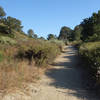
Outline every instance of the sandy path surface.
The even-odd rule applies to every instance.
[[[64,50],[65,53],[63,53],[58,57],[57,58],[52,66],[53,68],[46,72],[46,74],[41,78],[40,83],[35,86],[31,85],[29,90],[32,92],[30,92],[30,96],[29,98],[24,96],[23,95],[24,99],[20,99],[20,97],[17,99],[5,99],[9,97],[10,98],[11,96],[6,97],[2,100],[100,100],[98,99],[97,99],[95,94],[91,91],[89,92],[85,89],[84,82],[83,77],[82,79],[83,72],[80,68],[79,59],[77,55],[76,51],[73,47],[69,46],[67,47],[65,47]]]
[[[83,73],[79,67],[80,66],[82,66],[78,64],[79,59],[76,55],[76,51],[73,47],[69,46],[64,49],[65,53],[62,53],[55,61],[53,65],[53,69],[49,70],[42,78],[41,83],[39,87],[41,90],[39,94],[37,94],[37,96],[33,99],[36,100],[98,100],[93,92],[87,93],[87,92],[84,86],[83,87],[84,81],[83,79],[82,81],[82,73]]]

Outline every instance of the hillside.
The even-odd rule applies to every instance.
[[[63,42],[42,40],[40,39],[34,39],[29,37],[28,35],[24,34],[21,33],[14,30],[13,31],[14,34],[12,34],[0,33],[0,77],[1,75],[0,82],[0,89],[7,90],[11,88],[16,88],[14,87],[21,88],[24,81],[25,82],[33,82],[40,77],[39,70],[43,71],[43,70],[47,68],[48,64],[52,63],[53,59],[58,55],[59,55],[62,50]]]

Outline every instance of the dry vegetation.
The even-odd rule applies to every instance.
[[[36,82],[36,80],[40,79],[41,73],[42,73],[48,68],[48,64],[52,63],[53,59],[58,55],[59,55],[62,50],[63,42],[59,41],[51,41],[36,39],[28,38],[27,36],[16,33],[16,34],[15,38],[10,37],[6,35],[6,36],[1,35],[0,38],[0,90],[7,91],[12,88],[18,87],[16,88],[21,88],[23,87],[23,83],[34,82]]]

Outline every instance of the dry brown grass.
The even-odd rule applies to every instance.
[[[15,90],[15,88],[17,88],[22,90],[24,89],[20,89],[25,85],[22,84],[32,83],[37,81],[35,80],[39,80],[41,76],[41,74],[43,74],[47,68],[48,64],[51,64],[53,60],[60,52],[61,47],[59,47],[58,43],[55,43],[48,41],[29,39],[31,38],[25,40],[23,39],[16,39],[17,43],[13,45],[7,44],[0,44],[0,91],[2,90],[4,91]],[[30,51],[32,51],[32,55],[31,53]],[[38,66],[38,67],[35,66],[39,65]],[[21,57],[22,55],[22,59]],[[31,58],[33,59],[30,59]],[[29,65],[30,64],[32,65]]]
[[[8,91],[9,89],[16,88],[21,88],[23,87],[23,83],[34,82],[40,78],[41,72],[43,72],[43,69],[39,68],[34,66],[34,64],[30,65],[29,65],[27,61],[18,62],[16,61],[17,62],[13,61],[12,63],[12,61],[8,63],[7,61],[2,62],[4,63],[0,63],[0,90],[3,90]]]

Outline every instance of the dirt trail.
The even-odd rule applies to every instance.
[[[80,68],[81,65],[77,62],[79,62],[79,58],[78,58],[76,50],[73,47],[69,46],[67,47],[65,47],[64,50],[65,53],[63,53],[58,57],[57,58],[52,66],[53,68],[51,70],[47,71],[45,75],[44,74],[39,84],[34,87],[35,86],[30,85],[31,95],[30,93],[31,97],[30,99],[26,98],[25,100],[100,100],[98,99],[97,99],[95,94],[92,92],[87,92],[84,85],[83,86],[84,81],[82,77],[83,72]],[[11,100],[24,100],[22,99],[8,99]],[[2,99],[5,100],[9,100],[7,99]],[[25,99],[25,96],[24,97]]]
[[[40,92],[35,96],[34,100],[98,100],[94,94],[93,92],[87,93],[87,92],[84,86],[83,87],[84,80],[82,80],[82,73],[83,73],[81,69],[80,70],[79,66],[82,66],[78,64],[79,59],[76,54],[77,54],[75,49],[73,47],[69,46],[67,47],[65,47],[64,52],[66,53],[63,53],[57,58],[52,66],[53,66],[53,69],[49,70],[42,78],[41,83],[39,87],[40,88]]]

